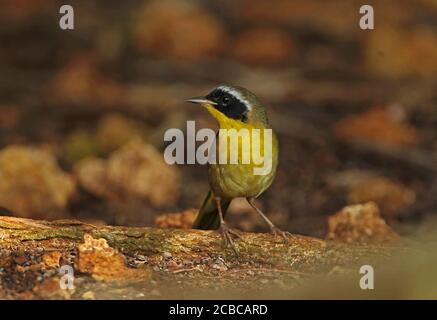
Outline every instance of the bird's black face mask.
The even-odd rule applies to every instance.
[[[245,103],[240,100],[231,93],[221,89],[216,89],[208,94],[205,98],[212,101],[216,103],[214,106],[217,110],[226,115],[227,117],[245,122],[247,121],[247,116],[248,108]]]

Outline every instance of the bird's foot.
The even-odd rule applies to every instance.
[[[287,231],[283,231],[276,227],[277,226],[272,226],[274,227],[271,227],[271,232],[274,236],[275,240],[279,237],[284,238],[282,239],[286,242],[284,243],[288,243],[289,240],[288,237],[291,236],[291,233]]]
[[[220,226],[219,230],[223,238],[226,247],[231,247],[231,248],[234,252],[234,253],[238,255],[238,252],[235,245],[233,237],[237,238],[241,238],[241,235],[236,231],[231,229],[224,223],[223,222]]]

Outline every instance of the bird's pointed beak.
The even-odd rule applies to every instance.
[[[195,97],[187,100],[187,102],[199,104],[203,104],[216,105],[216,103],[215,102],[205,98],[206,97]]]

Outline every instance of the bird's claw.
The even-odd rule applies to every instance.
[[[241,238],[241,235],[237,232],[231,229],[225,224],[221,224],[221,225],[219,230],[222,236],[226,247],[231,247],[231,248],[234,252],[234,253],[238,255],[238,252],[235,245],[233,237],[238,238],[238,239]]]
[[[275,241],[278,237],[282,237],[284,239],[285,243],[288,243],[289,241],[288,237],[291,236],[291,233],[287,231],[283,231],[278,228],[274,226],[271,229],[271,233],[274,235]]]

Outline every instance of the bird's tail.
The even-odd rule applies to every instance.
[[[220,221],[219,214],[214,194],[211,190],[209,192],[202,205],[195,221],[193,224],[193,229],[213,230],[218,229],[220,225]],[[232,200],[228,200],[222,199],[221,202],[222,212],[224,216]]]
[[[1,207],[0,205],[0,215],[3,216],[14,216],[14,213],[8,209],[4,207]]]

